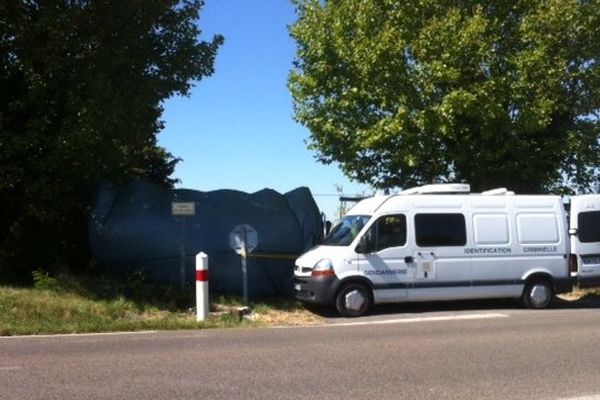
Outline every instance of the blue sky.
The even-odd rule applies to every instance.
[[[210,39],[215,32],[224,35],[225,43],[218,52],[214,74],[196,84],[189,98],[176,97],[165,101],[163,119],[167,125],[159,137],[159,144],[184,161],[180,162],[174,175],[183,182],[177,186],[204,191],[223,189],[234,189],[249,192],[270,188],[283,193],[300,186],[306,186],[310,188],[320,208],[329,218],[333,217],[338,205],[338,197],[321,195],[336,194],[335,185],[342,186],[345,194],[371,193],[369,186],[348,181],[336,165],[323,165],[314,160],[314,153],[306,148],[305,140],[310,136],[307,130],[293,120],[292,100],[286,86],[287,78],[295,54],[295,43],[289,36],[287,27],[295,21],[294,9],[289,0],[206,0],[199,22],[203,39]]]

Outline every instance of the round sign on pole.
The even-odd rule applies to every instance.
[[[229,237],[230,241],[230,245],[232,249],[236,251],[236,253],[241,254],[244,250],[244,244],[245,242],[245,247],[248,252],[252,252],[256,248],[258,244],[258,235],[255,229],[251,226],[247,224],[243,224],[241,225],[237,225],[231,232]]]
[[[252,252],[256,247],[258,243],[258,236],[256,230],[249,225],[246,224],[238,225],[230,232],[230,247],[237,252],[241,257],[242,281],[242,293],[245,304],[248,304],[248,287],[247,264],[246,258],[248,253]]]

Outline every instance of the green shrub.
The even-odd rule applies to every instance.
[[[34,288],[41,290],[57,291],[60,285],[58,280],[55,278],[50,276],[48,273],[41,269],[37,269],[32,272],[34,284]]]

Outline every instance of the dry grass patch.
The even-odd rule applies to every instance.
[[[583,299],[588,299],[600,298],[600,288],[593,288],[583,289],[575,287],[572,292],[558,295],[556,296],[563,300],[568,302],[572,302],[579,301]]]
[[[243,309],[248,307],[251,312],[248,316],[249,320],[261,326],[287,326],[310,325],[320,324],[324,323],[324,318],[314,314],[303,307],[301,303],[293,299],[280,297],[263,299],[252,301],[246,307],[240,297],[218,296],[212,299],[211,311],[224,312],[237,316],[244,314]]]
[[[293,326],[312,325],[316,325],[324,323],[324,318],[316,315],[302,308],[290,311],[284,311],[273,309],[254,313],[253,320],[262,324],[273,326]]]

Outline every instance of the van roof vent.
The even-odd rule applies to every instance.
[[[481,195],[515,195],[515,192],[511,191],[504,187],[500,188],[497,188],[488,190],[481,193]]]
[[[426,185],[418,187],[411,188],[398,193],[400,195],[431,194],[466,194],[470,193],[470,184],[452,183],[450,184],[434,184]]]

